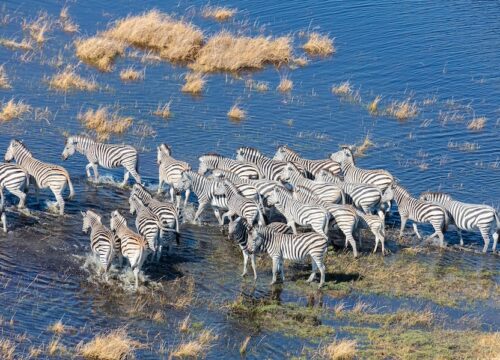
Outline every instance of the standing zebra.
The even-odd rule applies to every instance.
[[[289,161],[283,169],[281,176],[281,180],[290,183],[293,187],[300,186],[305,187],[311,191],[320,199],[329,203],[345,203],[345,198],[343,190],[338,185],[330,183],[320,183],[306,178],[302,175],[297,167]]]
[[[14,164],[0,163],[0,207],[3,207],[4,203],[4,195],[3,190],[6,189],[11,193],[19,198],[19,202],[18,207],[21,208],[25,207],[26,195],[25,191],[27,191],[29,184],[29,174],[19,166]]]
[[[5,161],[9,162],[15,159],[16,163],[22,168],[36,181],[34,181],[37,199],[38,202],[39,190],[41,188],[50,188],[54,195],[59,206],[59,212],[62,216],[64,213],[64,201],[62,194],[67,182],[70,190],[69,200],[74,196],[74,190],[68,173],[63,167],[46,163],[43,162],[34,158],[32,154],[23,143],[17,140],[12,140],[5,154]]]
[[[353,250],[353,256],[357,258],[358,254],[356,244],[353,234],[356,228],[358,218],[354,208],[348,205],[342,205],[324,202],[308,189],[301,186],[298,186],[293,189],[293,195],[294,199],[304,204],[319,206],[327,211],[345,236],[346,242],[350,244]]]
[[[450,222],[455,226],[460,239],[460,245],[463,246],[463,240],[461,230],[471,231],[472,230],[479,230],[483,238],[484,242],[483,252],[487,251],[490,240],[490,234],[493,238],[493,242],[492,251],[495,252],[498,241],[500,228],[500,220],[499,215],[495,209],[490,206],[479,204],[469,204],[453,200],[450,195],[438,192],[425,192],[420,195],[420,199],[436,203],[442,205],[448,212],[450,216]]]
[[[286,189],[276,187],[273,192],[268,198],[269,205],[274,206],[286,219],[287,225],[291,227],[294,234],[297,234],[295,223],[303,226],[310,225],[312,229],[326,239],[328,239],[327,235],[330,218],[330,214],[323,208],[317,205],[305,204],[302,203],[293,198]]]
[[[171,201],[176,203],[178,208],[180,206],[181,199],[179,185],[183,171],[191,171],[191,166],[187,163],[183,161],[177,160],[171,156],[172,154],[172,150],[170,146],[166,144],[162,144],[157,147],[157,163],[159,167],[159,177],[158,194],[161,193],[164,182],[169,185],[169,189]],[[184,207],[186,206],[190,194],[190,190],[186,188],[185,195]],[[174,200],[174,193],[176,193],[176,200]]]
[[[115,234],[101,223],[101,216],[90,210],[85,211],[87,212],[81,212],[83,219],[82,232],[87,233],[89,228],[91,229],[90,240],[92,251],[95,257],[97,257],[104,268],[105,278],[106,282],[108,279],[108,272],[115,254]]]
[[[135,289],[138,290],[139,273],[146,257],[146,252],[148,245],[144,237],[136,233],[127,227],[126,219],[116,210],[111,213],[110,228],[120,240],[121,244],[121,254],[128,259],[135,278]]]
[[[336,174],[340,172],[340,166],[339,162],[330,159],[312,160],[304,159],[297,153],[288,147],[286,146],[280,146],[272,159],[284,161],[289,161],[294,163],[299,164],[303,167],[306,172],[308,178],[316,178],[320,171],[327,171],[332,174]]]
[[[73,155],[76,151],[86,156],[89,163],[86,166],[86,174],[89,179],[91,176],[90,170],[92,167],[94,174],[94,181],[97,182],[99,177],[98,172],[98,165],[109,169],[123,166],[125,169],[124,178],[121,184],[122,187],[126,185],[131,174],[137,183],[141,183],[141,178],[138,172],[138,154],[136,149],[129,145],[107,144],[97,142],[89,137],[81,135],[67,137],[65,147],[62,153],[62,159],[66,160]]]
[[[251,183],[255,180],[250,180],[245,178],[241,178],[234,173],[218,169],[214,169],[212,173],[213,177],[219,180],[227,179],[236,186],[240,194],[245,197],[249,199],[257,201],[261,204],[261,198],[258,190],[256,186]]]
[[[380,241],[381,245],[382,254],[385,255],[385,229],[384,222],[379,216],[371,214],[367,214],[363,212],[356,209],[356,212],[358,216],[357,229],[361,228],[365,228],[370,230],[375,236],[375,246],[373,252],[375,253],[378,247]],[[361,239],[359,236],[360,240],[360,246],[361,244]],[[346,243],[347,246],[347,240]]]
[[[226,195],[228,211],[222,216],[222,224],[227,216],[230,220],[235,214],[243,218],[252,226],[256,221],[261,226],[265,225],[265,221],[261,212],[260,205],[256,202],[241,195],[236,187],[228,179],[218,180],[218,185],[215,190],[215,195]]]
[[[407,190],[398,184],[394,183],[391,187],[386,190],[393,193],[394,200],[397,204],[401,219],[400,237],[402,236],[405,225],[408,219],[413,220],[413,229],[418,238],[421,239],[416,223],[430,223],[433,227],[435,231],[428,239],[438,236],[441,248],[445,246],[443,233],[446,229],[448,224],[448,215],[446,210],[440,205],[413,198]]]
[[[247,270],[248,258],[250,258],[253,272],[254,274],[254,279],[257,279],[256,265],[255,260],[255,252],[249,255],[248,248],[248,234],[252,229],[245,220],[239,217],[235,220],[231,220],[228,227],[228,238],[238,243],[243,255],[243,270],[242,277],[246,276]],[[270,229],[274,232],[283,233],[288,233],[290,229],[285,223],[274,222],[267,225],[266,224],[266,228]]]
[[[218,154],[207,154],[199,157],[199,163],[200,161],[198,172],[201,175],[205,175],[206,172],[210,170],[218,169],[234,173],[240,178],[249,179],[257,179],[260,177],[259,170],[257,166],[249,162],[236,160],[224,157]]]
[[[296,261],[302,261],[309,255],[312,260],[312,273],[306,282],[312,282],[315,278],[317,269],[319,269],[321,274],[319,288],[322,287],[325,281],[325,271],[324,258],[327,251],[327,240],[322,235],[312,232],[295,235],[291,235],[274,232],[273,230],[266,227],[255,227],[249,234],[248,248],[250,253],[254,253],[259,247],[263,252],[267,252],[272,259],[273,263],[272,272],[273,270],[272,284],[276,283],[277,279],[277,274],[280,268],[282,281],[285,281],[283,261],[285,259]]]

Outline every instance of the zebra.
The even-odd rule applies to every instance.
[[[437,235],[439,239],[441,248],[445,246],[443,233],[446,229],[448,224],[448,212],[440,205],[414,198],[405,188],[395,182],[391,187],[385,191],[392,193],[394,200],[398,206],[401,219],[400,237],[402,237],[405,225],[408,219],[413,220],[413,228],[415,233],[419,239],[423,239],[418,232],[417,223],[430,223],[433,227],[435,231],[428,239],[432,239]]]
[[[191,189],[197,196],[199,205],[194,217],[194,221],[196,222],[200,215],[207,205],[211,204],[215,215],[220,225],[223,225],[222,219],[220,214],[220,210],[228,210],[226,195],[215,195],[217,185],[218,187],[217,181],[211,180],[192,171],[183,171],[178,186],[181,191]]]
[[[291,149],[287,146],[279,146],[273,158],[274,160],[289,161],[302,166],[306,172],[308,178],[314,179],[320,171],[327,171],[332,174],[338,174],[340,171],[340,163],[336,161],[329,159],[314,160],[310,160],[302,158],[299,154]]]
[[[460,245],[463,246],[463,240],[461,230],[479,230],[483,238],[484,242],[483,252],[487,251],[490,240],[490,234],[493,238],[493,245],[492,249],[494,253],[498,242],[500,227],[500,220],[498,212],[490,206],[479,204],[470,204],[457,201],[447,194],[439,192],[425,192],[420,195],[419,199],[439,204],[445,208],[449,214],[450,222],[455,226],[460,239]]]
[[[253,272],[254,276],[254,279],[257,279],[256,265],[255,260],[255,253],[249,254],[248,249],[248,233],[252,228],[245,220],[239,217],[234,220],[231,220],[228,226],[228,238],[236,242],[239,246],[242,252],[243,256],[243,272],[241,276],[245,277],[247,273],[248,258],[250,258]],[[285,223],[274,222],[267,225],[266,224],[266,228],[272,229],[272,231],[280,233],[288,233],[290,229]]]
[[[18,208],[23,208],[25,205],[26,197],[26,193],[24,193],[28,190],[29,182],[29,174],[19,166],[15,164],[0,163],[0,207],[4,207],[4,194],[3,192],[4,188],[14,195],[19,198]]]
[[[111,213],[110,228],[120,240],[121,248],[121,252],[125,258],[126,257],[130,264],[135,278],[135,290],[138,290],[139,277],[139,273],[146,257],[146,253],[148,245],[144,237],[140,235],[128,228],[125,218],[120,214],[118,210],[116,210]]]
[[[383,202],[383,193],[377,186],[369,184],[357,183],[352,183],[344,181],[338,176],[332,175],[327,171],[321,170],[318,175],[315,181],[319,183],[326,182],[335,184],[340,187],[342,191],[343,191],[356,207],[362,209],[367,214],[371,214],[374,209],[383,221],[385,217],[385,212],[380,208]]]
[[[322,287],[325,281],[325,269],[324,260],[327,250],[327,240],[320,234],[313,232],[298,234],[299,235],[278,233],[266,227],[254,227],[248,237],[248,245],[249,253],[253,254],[258,249],[267,253],[272,258],[273,264],[272,268],[273,274],[271,285],[276,283],[278,270],[280,270],[282,281],[285,281],[283,260],[303,261],[309,255],[312,260],[312,272],[307,281],[311,282],[315,279],[317,269],[319,269],[321,274],[319,288]]]
[[[259,204],[253,200],[251,200],[241,195],[235,185],[225,178],[217,182],[218,185],[215,190],[215,195],[225,195],[227,203],[228,211],[222,215],[222,220],[223,224],[226,217],[230,219],[235,215],[242,217],[252,226],[256,221],[260,225],[266,225]]]
[[[213,177],[218,180],[227,179],[237,187],[240,194],[245,197],[249,199],[257,201],[261,204],[261,197],[258,190],[256,186],[251,183],[255,180],[250,180],[245,178],[241,178],[237,175],[235,173],[218,169],[214,169],[212,172]]]
[[[378,247],[379,241],[381,244],[382,255],[385,255],[385,229],[384,222],[379,216],[371,214],[367,214],[363,212],[356,209],[356,213],[358,216],[357,229],[361,228],[365,228],[370,230],[375,236],[375,245],[373,253],[376,253]],[[361,237],[360,239],[360,245],[361,243]]]
[[[356,259],[358,255],[356,244],[353,234],[357,226],[358,218],[354,208],[352,206],[335,204],[326,202],[317,197],[317,195],[307,188],[300,186],[298,186],[293,189],[292,197],[296,200],[303,204],[319,206],[327,211],[338,227],[344,235],[346,240],[346,244],[349,243],[353,250],[353,255]]]
[[[294,234],[297,234],[296,223],[303,226],[310,225],[312,229],[326,239],[328,239],[327,233],[330,220],[330,214],[323,208],[317,205],[305,204],[302,203],[293,198],[291,194],[284,188],[275,187],[274,191],[268,198],[269,205],[274,206],[286,219],[287,225],[291,227]]]
[[[125,168],[123,181],[121,184],[122,187],[126,185],[131,174],[136,183],[141,183],[141,177],[138,172],[138,163],[139,159],[137,150],[132,146],[128,145],[110,144],[100,143],[87,136],[80,135],[70,136],[66,139],[65,147],[60,158],[66,160],[73,155],[76,151],[86,156],[88,161],[86,168],[86,176],[91,179],[91,174],[90,169],[93,168],[94,177],[94,181],[98,182],[99,177],[98,170],[99,165],[107,169],[116,168],[122,166]]]
[[[22,168],[34,179],[37,201],[39,200],[39,188],[50,188],[54,195],[59,206],[59,211],[60,215],[64,215],[64,209],[65,203],[62,194],[67,182],[70,191],[69,200],[74,196],[74,189],[68,173],[63,167],[46,163],[36,159],[24,144],[21,141],[13,139],[10,143],[5,155],[5,161],[9,162],[15,159],[16,163]]]
[[[218,154],[210,153],[199,157],[199,166],[198,173],[201,175],[205,175],[206,172],[210,170],[218,169],[234,173],[240,178],[249,179],[258,179],[260,176],[259,170],[257,166],[249,162],[244,161],[240,161],[229,158],[224,157]]]
[[[281,176],[281,180],[291,184],[293,187],[300,186],[304,187],[312,191],[320,199],[326,202],[333,203],[345,203],[345,196],[343,191],[340,186],[330,183],[320,183],[306,178],[301,174],[299,170],[292,162],[288,162],[283,169]]]
[[[158,194],[160,194],[164,183],[168,184],[170,189],[169,189],[171,201],[176,203],[178,208],[180,207],[181,197],[180,195],[179,184],[182,172],[191,170],[191,166],[187,163],[176,159],[172,157],[172,150],[170,146],[166,144],[162,144],[157,147],[157,163],[159,167],[159,179]],[[190,193],[190,189],[186,189],[185,195],[184,208],[187,204]],[[176,200],[174,200],[174,191],[176,194]]]
[[[101,216],[90,210],[85,211],[87,212],[80,211],[83,218],[83,222],[82,231],[87,234],[90,227],[91,230],[90,237],[91,248],[94,256],[98,258],[104,269],[105,276],[105,280],[108,281],[108,272],[115,254],[116,245],[115,242],[115,236],[112,231],[103,225],[101,221]]]

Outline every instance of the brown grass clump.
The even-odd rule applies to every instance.
[[[99,36],[89,37],[91,38],[77,40],[75,43],[76,49],[76,55],[83,61],[97,68],[102,71],[111,71],[113,63],[117,57],[123,54],[125,47],[124,43]]]
[[[125,329],[117,329],[105,334],[98,334],[89,342],[85,344],[80,343],[77,348],[79,352],[85,359],[108,360],[117,360],[130,358],[133,356],[134,350],[140,347],[140,344],[129,337]]]
[[[417,107],[416,102],[412,102],[408,99],[400,102],[394,100],[387,110],[387,113],[392,116],[399,120],[406,120],[416,116],[418,112],[418,108]]]
[[[261,69],[266,64],[270,63],[278,65],[289,62],[291,58],[291,39],[288,37],[271,38],[262,36],[256,37],[237,37],[226,31],[222,31],[209,39],[199,52],[196,61],[189,66],[195,70],[204,72],[227,71],[233,72],[244,69]]]
[[[239,108],[238,104],[234,104],[228,112],[227,114],[230,119],[239,121],[244,119],[246,116],[246,115],[245,111],[240,108]]]
[[[13,342],[8,339],[0,339],[0,352],[1,358],[6,360],[10,360],[14,359],[14,354],[16,347],[16,346]]]
[[[47,353],[51,356],[52,356],[58,353],[62,354],[67,353],[67,350],[65,346],[60,343],[60,339],[58,338],[53,338],[47,347]]]
[[[1,45],[14,50],[19,50],[28,51],[33,49],[33,46],[30,40],[23,39],[19,42],[15,40],[10,39],[0,38],[0,45]]]
[[[22,27],[24,31],[29,32],[30,37],[35,41],[40,44],[47,40],[46,33],[50,30],[51,26],[51,22],[48,17],[48,13],[41,13],[37,19],[31,22],[23,21]]]
[[[97,110],[89,109],[84,113],[78,114],[78,118],[87,128],[95,131],[99,140],[108,140],[111,134],[122,134],[132,125],[133,119],[132,117],[123,117],[119,115],[117,111],[113,112],[107,107],[99,107]]]
[[[79,76],[71,67],[67,67],[67,68],[60,72],[56,74],[49,80],[49,84],[50,88],[62,91],[74,90],[89,91],[94,91],[98,89],[97,83],[93,80],[87,80]]]
[[[349,81],[345,81],[337,85],[332,86],[332,91],[335,95],[342,96],[346,97],[352,95],[353,91],[351,87],[351,85]]]
[[[213,334],[210,330],[203,330],[198,337],[198,339],[185,343],[181,343],[176,350],[173,351],[171,355],[174,358],[198,358],[207,351],[210,347],[211,343],[217,339],[217,336]]]
[[[355,358],[357,353],[356,348],[357,342],[354,340],[335,340],[331,343],[320,350],[321,356],[327,359],[332,360],[350,360]]]
[[[6,89],[10,89],[11,87],[6,71],[4,65],[0,65],[0,88]]]
[[[179,331],[184,333],[189,331],[190,323],[190,315],[187,315],[180,324],[179,327]]]
[[[282,76],[279,85],[277,86],[277,90],[281,92],[289,92],[292,90],[293,86],[293,81],[288,78],[287,76]]]
[[[469,130],[478,131],[483,129],[485,125],[487,120],[486,117],[478,117],[480,118],[475,118],[469,122],[468,126],[467,127]]]
[[[64,333],[66,330],[65,326],[64,325],[61,320],[58,320],[58,321],[51,325],[48,329],[56,334],[60,335]]]
[[[201,30],[189,23],[171,18],[171,17],[156,10],[153,10],[137,16],[132,16],[118,21],[114,27],[105,32],[105,36],[117,40],[122,41],[141,48],[152,49],[158,51],[161,57],[169,61],[186,61],[193,60],[201,46],[203,42],[203,34]]]
[[[165,119],[167,119],[171,116],[171,112],[170,107],[171,102],[168,102],[164,104],[159,104],[157,108],[153,113],[153,115],[161,117]]]
[[[370,114],[377,114],[378,112],[378,105],[382,98],[381,96],[377,95],[373,101],[368,105],[368,110]]]
[[[144,72],[142,71],[135,70],[134,68],[130,67],[128,67],[120,72],[120,76],[121,80],[126,81],[138,81],[144,79]]]
[[[315,55],[326,56],[331,54],[335,52],[335,49],[333,44],[333,40],[326,35],[321,35],[315,32],[314,32],[309,35],[309,39],[303,46],[304,50],[311,55]]]
[[[189,73],[185,75],[185,81],[186,81],[181,90],[183,92],[194,94],[199,94],[201,93],[206,82],[205,77],[200,74],[202,73],[196,72],[194,73]]]
[[[0,108],[0,122],[4,122],[19,118],[26,113],[31,112],[31,106],[26,104],[21,101],[15,102],[14,99],[11,99]]]
[[[203,17],[208,18],[212,18],[218,21],[226,21],[232,17],[236,14],[237,10],[225,7],[206,7],[203,12]]]

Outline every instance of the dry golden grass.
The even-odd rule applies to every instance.
[[[182,343],[170,354],[174,358],[197,358],[207,352],[210,347],[211,343],[217,339],[217,336],[213,334],[210,330],[203,330],[198,337],[198,339],[190,341],[186,343]]]
[[[43,347],[37,347],[31,346],[28,353],[28,358],[30,359],[37,358],[41,356],[43,352]]]
[[[158,323],[164,323],[166,322],[166,318],[165,314],[161,311],[155,311],[151,316],[151,320]]]
[[[63,31],[70,33],[78,32],[79,30],[79,26],[73,23],[69,15],[69,8],[65,5],[61,10],[60,12],[59,19]]]
[[[293,81],[291,80],[286,76],[282,76],[278,85],[276,89],[281,92],[290,92],[293,88]]]
[[[474,118],[474,119],[470,121],[467,127],[469,130],[478,131],[483,129],[485,125],[487,120],[486,117],[477,117],[479,118]]]
[[[236,71],[244,69],[261,69],[266,64],[270,63],[278,65],[288,63],[291,58],[291,40],[289,37],[271,38],[262,36],[256,37],[237,37],[226,31],[223,31],[210,38],[207,42],[200,50],[195,62],[189,65],[195,70],[204,72],[227,71]]]
[[[336,340],[327,346],[323,347],[320,351],[320,355],[325,358],[331,360],[350,360],[355,358],[357,353],[356,348],[357,344],[355,340]]]
[[[192,73],[187,73],[185,76],[185,81],[186,81],[181,90],[183,92],[194,94],[199,94],[201,93],[206,82],[205,77],[200,74],[202,73],[196,72]]]
[[[91,37],[90,38],[77,40],[75,43],[76,51],[76,55],[83,61],[97,68],[102,71],[111,71],[113,63],[117,57],[123,54],[125,48],[125,44],[121,42],[99,36]]]
[[[11,87],[4,65],[0,65],[0,88],[6,89],[10,89]]]
[[[189,315],[185,317],[181,323],[180,321],[179,327],[179,331],[184,333],[189,331],[190,323],[190,315]]]
[[[129,67],[119,72],[121,80],[126,81],[138,81],[144,79],[144,71],[140,71],[136,70],[132,67]]]
[[[0,339],[0,355],[2,359],[9,360],[13,360],[14,358],[14,354],[16,347],[16,346],[13,342],[8,339]]]
[[[97,83],[93,80],[88,80],[83,78],[76,74],[73,68],[69,67],[60,72],[56,74],[51,78],[49,80],[49,84],[50,88],[62,91],[76,90],[87,91],[94,91],[98,89]]]
[[[170,108],[171,102],[168,102],[164,104],[159,104],[157,108],[153,113],[153,115],[161,117],[165,119],[167,119],[171,116],[171,112]]]
[[[241,355],[243,355],[247,353],[247,351],[248,345],[251,339],[250,335],[249,337],[248,335],[242,343],[239,350]]]
[[[87,128],[95,131],[99,140],[108,140],[111,134],[122,134],[132,125],[133,119],[132,117],[124,117],[119,115],[117,111],[111,111],[109,107],[99,107],[97,110],[89,109],[84,113],[79,113],[78,118]]]
[[[60,343],[60,339],[58,338],[53,338],[47,347],[47,351],[48,355],[53,356],[57,354],[66,354],[67,350],[65,346]]]
[[[80,343],[77,348],[78,352],[86,359],[107,360],[118,360],[131,358],[133,356],[134,350],[140,347],[140,343],[131,339],[128,335],[125,329],[117,329],[105,334],[98,334],[89,342],[85,344]]]
[[[293,61],[294,64],[301,67],[306,66],[308,64],[308,60],[304,57],[297,57],[299,58],[294,58]]]
[[[208,18],[210,18],[214,19],[218,21],[226,21],[232,17],[236,14],[237,10],[225,7],[206,7],[203,11],[203,17]]]
[[[118,21],[112,28],[105,32],[104,36],[117,40],[122,41],[141,48],[152,49],[158,51],[163,59],[170,61],[188,61],[193,60],[203,43],[204,38],[201,30],[189,23],[171,18],[171,17],[156,10],[153,10],[137,16],[131,16]]]
[[[239,121],[244,119],[246,116],[246,112],[240,108],[239,108],[238,104],[234,104],[228,112],[227,114],[230,119]]]
[[[66,330],[65,326],[64,325],[61,320],[60,320],[49,326],[49,331],[50,331],[58,335],[59,335],[63,334]]]
[[[370,113],[371,114],[377,114],[378,112],[378,107],[380,100],[381,102],[382,97],[378,95],[377,95],[373,101],[368,105],[368,110]]]
[[[20,101],[15,102],[13,98],[6,103],[1,105],[0,112],[0,122],[4,122],[20,118],[25,114],[31,111],[31,106],[28,105]]]
[[[490,333],[484,334],[479,336],[478,340],[476,344],[475,354],[479,360],[480,359],[500,360],[500,332]]]
[[[356,150],[355,152],[356,156],[364,156],[366,151],[371,147],[374,145],[369,136],[370,135],[366,135],[364,140],[362,144],[360,146],[356,146]]]
[[[0,38],[0,45],[4,46],[11,49],[18,50],[28,51],[33,49],[33,46],[30,40],[23,39],[19,42],[15,40],[3,38]]]
[[[314,32],[309,35],[308,41],[302,46],[304,50],[311,55],[315,55],[326,56],[334,53],[335,51],[333,40],[326,35],[321,35],[315,32]]]
[[[337,85],[332,86],[332,92],[336,95],[346,97],[350,96],[354,93],[353,92],[351,85],[349,81],[345,81]]]
[[[44,43],[47,39],[46,34],[51,28],[52,24],[49,18],[47,13],[40,13],[37,19],[30,22],[24,20],[22,26],[23,30],[28,32],[31,38],[39,44]]]
[[[406,120],[416,116],[418,112],[418,110],[416,102],[412,102],[408,99],[403,101],[393,101],[387,110],[387,113],[392,116],[399,120]]]

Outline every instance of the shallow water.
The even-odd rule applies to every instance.
[[[362,167],[387,168],[413,193],[441,189],[464,201],[500,206],[500,150],[498,145],[500,82],[498,67],[500,60],[500,8],[496,2],[335,2],[228,1],[227,5],[240,10],[233,21],[221,24],[206,20],[198,13],[204,2],[140,2],[118,1],[104,5],[98,1],[69,2],[71,18],[78,24],[82,35],[90,36],[105,28],[110,21],[153,8],[187,17],[210,35],[224,28],[248,34],[294,35],[296,55],[302,55],[300,31],[315,30],[334,36],[338,53],[328,58],[312,58],[306,67],[295,69],[269,67],[260,72],[244,72],[238,77],[222,74],[208,75],[206,88],[199,98],[180,93],[186,68],[165,63],[143,64],[131,57],[118,58],[113,72],[103,74],[81,63],[77,72],[94,78],[106,90],[63,94],[48,90],[44,79],[57,71],[52,62],[61,52],[65,64],[78,64],[72,44],[74,38],[57,30],[48,33],[49,41],[26,62],[19,61],[22,54],[0,46],[0,64],[5,64],[13,89],[0,91],[0,100],[21,99],[35,108],[49,108],[52,114],[48,119],[35,119],[34,112],[24,120],[0,124],[0,153],[4,152],[11,138],[21,138],[38,158],[61,165],[60,154],[64,146],[63,132],[76,133],[85,131],[76,117],[79,111],[103,105],[117,105],[123,114],[136,118],[131,131],[111,141],[135,144],[141,151],[140,172],[153,190],[158,182],[154,147],[162,141],[172,145],[175,156],[191,163],[196,169],[198,155],[212,150],[231,157],[239,145],[255,146],[271,156],[278,144],[287,144],[309,158],[323,158],[343,144],[361,143],[368,133],[375,144],[358,163]],[[239,357],[239,345],[248,334],[252,336],[248,358],[278,358],[299,353],[307,342],[267,330],[256,330],[228,316],[215,305],[232,301],[241,294],[257,298],[279,297],[283,302],[307,303],[307,295],[285,284],[281,293],[268,288],[271,267],[261,268],[255,289],[249,279],[242,281],[240,254],[217,226],[183,225],[180,245],[158,265],[145,267],[151,284],[164,284],[183,276],[194,276],[197,301],[189,309],[164,308],[167,322],[158,324],[142,316],[131,316],[128,311],[136,303],[131,295],[110,296],[113,289],[88,281],[88,273],[81,268],[88,250],[88,236],[82,233],[79,210],[91,208],[107,217],[116,208],[128,214],[127,189],[117,188],[123,172],[100,170],[107,177],[97,185],[85,181],[85,159],[77,154],[64,163],[75,185],[76,199],[66,202],[66,214],[63,218],[46,212],[53,199],[48,191],[42,192],[42,203],[37,205],[33,196],[29,196],[30,217],[8,208],[9,235],[0,234],[0,261],[1,297],[6,306],[0,310],[4,335],[31,333],[30,343],[19,344],[20,349],[49,342],[53,335],[46,327],[59,319],[79,331],[61,339],[69,348],[101,331],[129,324],[131,334],[152,346],[139,350],[140,358],[158,358],[161,342],[171,349],[187,336],[177,332],[178,322],[191,312],[192,321],[200,321],[220,336],[207,357]],[[403,122],[385,116],[371,116],[363,106],[332,95],[331,86],[347,80],[359,91],[363,104],[368,104],[377,94],[382,96],[382,106],[410,97],[419,104],[418,116]],[[0,28],[2,37],[22,39],[21,19],[34,17],[43,10],[56,19],[63,4],[57,1],[6,1],[5,6],[13,21]],[[499,272],[497,256],[453,251],[426,256],[424,260],[434,267],[457,263],[475,269]],[[465,314],[482,315],[484,328],[499,330],[496,304],[481,304],[469,310],[436,309],[456,320]],[[351,304],[360,297],[377,306],[395,308],[407,303],[420,310],[426,302],[353,294],[345,300]],[[147,71],[144,82],[121,83],[118,71],[131,65]],[[248,118],[238,123],[227,120],[226,112],[237,101],[248,113]],[[171,101],[172,118],[167,121],[150,115],[160,102]],[[274,91],[282,74],[290,75],[295,87],[287,96]],[[245,88],[245,79],[269,81],[271,90],[262,94]],[[487,117],[486,127],[478,133],[467,130],[467,123],[474,117]],[[478,251],[483,246],[480,234],[465,234],[465,241]],[[143,138],[140,126],[151,126],[155,134]],[[458,150],[466,141],[478,147],[475,151]],[[399,217],[392,213],[387,224],[399,226]],[[455,233],[445,235],[451,244],[459,242]],[[336,299],[325,296],[325,304],[334,304]],[[213,225],[213,216],[207,212],[206,221]],[[7,324],[12,316],[15,325]]]

